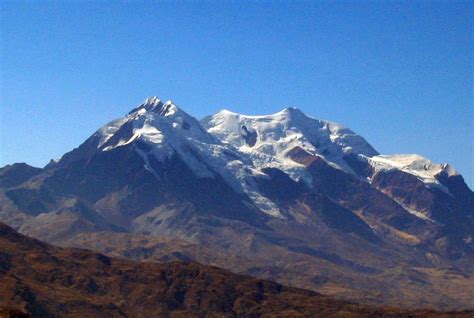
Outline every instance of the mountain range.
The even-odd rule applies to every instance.
[[[149,262],[190,261],[216,266],[235,272],[362,303],[420,308],[465,309],[474,307],[474,194],[457,171],[448,164],[438,164],[418,155],[381,155],[361,136],[339,124],[310,117],[295,108],[286,108],[274,115],[248,116],[224,110],[198,121],[170,101],[164,102],[152,96],[123,117],[101,127],[78,147],[42,168],[35,168],[23,163],[9,165],[0,169],[0,220],[21,233],[59,246],[85,248],[111,256]]]

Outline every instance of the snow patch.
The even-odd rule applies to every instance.
[[[435,221],[422,212],[412,209],[406,205],[404,204],[399,200],[390,196],[392,199],[393,200],[402,207],[408,212],[413,215],[425,221],[430,221],[428,222],[436,223],[436,221]]]

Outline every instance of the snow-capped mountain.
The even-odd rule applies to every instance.
[[[298,147],[315,156],[321,157],[332,165],[349,172],[353,171],[342,158],[346,155],[352,153],[371,157],[378,154],[363,138],[350,130],[336,123],[310,118],[296,108],[286,108],[276,114],[263,116],[251,116],[243,115],[224,110],[205,118],[201,122],[211,134],[238,149],[238,151],[248,156],[258,168],[271,167],[281,169],[297,180],[301,172],[302,165],[292,160],[289,155],[292,149]],[[293,173],[294,169],[300,172]]]
[[[98,139],[97,150],[107,151],[136,142],[140,145],[134,149],[143,159],[145,168],[151,173],[158,175],[149,164],[151,158],[163,162],[175,155],[179,156],[198,178],[211,178],[217,174],[225,180],[230,187],[239,193],[245,193],[261,211],[276,217],[282,217],[278,208],[272,201],[258,193],[257,186],[253,179],[254,175],[263,174],[255,168],[251,161],[223,143],[205,130],[196,119],[187,114],[170,101],[163,103],[156,97],[150,97],[139,106],[128,113],[126,117],[114,121],[101,127],[96,133]]]
[[[390,304],[389,284],[397,293],[408,291],[402,303],[423,302],[442,304],[442,299],[452,299],[451,289],[440,289],[451,281],[427,270],[453,268],[465,275],[474,270],[474,195],[454,168],[446,164],[437,164],[417,155],[381,155],[361,136],[337,123],[312,118],[295,108],[286,108],[274,115],[248,116],[224,110],[199,121],[172,102],[150,97],[123,117],[102,126],[81,145],[42,169],[16,164],[0,169],[0,219],[21,232],[56,244],[87,247],[131,258],[154,257],[147,242],[153,237],[166,237],[188,242],[196,249],[178,247],[168,243],[169,257],[183,257],[262,277],[313,289],[326,288],[327,292],[350,298],[379,299],[382,292]],[[407,276],[399,268],[427,268],[422,274],[415,272]],[[420,276],[424,278],[423,293],[417,292]],[[456,302],[462,305],[470,301],[462,298]]]

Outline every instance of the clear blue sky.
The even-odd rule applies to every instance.
[[[1,41],[0,166],[18,161],[40,166],[77,146],[103,124],[122,115],[149,96],[156,95],[163,99],[171,99],[189,113],[199,118],[223,108],[250,114],[273,113],[287,106],[295,106],[312,116],[342,123],[362,135],[381,153],[418,153],[438,162],[449,162],[463,174],[473,189],[473,168],[473,1],[367,1],[358,2],[312,1],[210,1],[151,2],[147,1],[1,1]]]

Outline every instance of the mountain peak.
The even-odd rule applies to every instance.
[[[142,105],[147,106],[155,106],[155,107],[161,103],[161,100],[156,96],[151,96],[144,101]]]
[[[137,107],[131,110],[127,115],[132,115],[137,114],[141,115],[147,112],[152,112],[160,114],[162,116],[167,116],[176,113],[178,110],[177,106],[170,100],[163,103],[157,96],[152,96],[147,98],[144,102]]]
[[[300,114],[305,115],[303,111],[296,107],[290,106],[291,107],[287,107],[281,110],[279,113],[298,114]]]
[[[282,110],[272,114],[262,115],[250,115],[238,113],[231,111],[227,109],[222,109],[210,117],[223,116],[239,116],[243,118],[254,118],[275,117],[279,116],[286,117],[290,117],[295,115],[299,116],[303,116],[307,117],[306,114],[299,109],[295,107],[287,107],[283,109]]]

